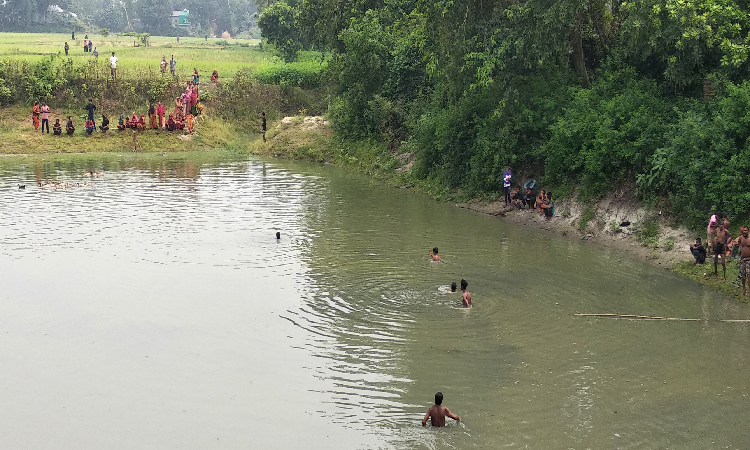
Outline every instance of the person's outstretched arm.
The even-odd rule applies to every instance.
[[[428,410],[424,417],[422,421],[422,425],[425,426],[426,426],[427,421],[430,415],[430,411],[428,408]]]
[[[455,420],[460,421],[460,417],[458,415],[454,415],[447,407],[445,410],[447,416]]]

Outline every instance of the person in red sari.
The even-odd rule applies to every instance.
[[[140,132],[141,131],[145,130],[146,126],[145,118],[145,114],[142,113],[139,120],[138,119],[137,128]]]
[[[158,125],[160,129],[164,127],[164,121],[165,109],[163,104],[159,101],[156,110],[158,118]]]
[[[149,118],[149,128],[152,129],[157,129],[156,113],[156,109],[153,104],[154,103],[151,103],[148,110]]]
[[[198,85],[194,85],[193,88],[191,95],[191,109],[190,113],[192,114],[196,114],[197,113],[195,109],[196,106],[198,102]]]
[[[34,101],[33,107],[32,110],[32,120],[34,128],[38,131],[40,123],[40,115],[41,111],[39,106],[38,101]]]
[[[213,83],[217,83],[218,81],[219,75],[217,70],[214,70],[212,75],[211,76],[211,80]]]
[[[137,129],[138,123],[138,118],[135,112],[133,112],[126,126],[127,128],[136,129]]]

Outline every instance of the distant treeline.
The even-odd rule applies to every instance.
[[[0,6],[0,31],[32,32],[97,31],[101,28],[105,28],[112,32],[131,31],[147,32],[153,35],[171,36],[193,34],[200,36],[215,33],[218,37],[225,31],[234,36],[256,28],[258,6],[253,0],[66,0],[52,2],[48,0],[4,0]],[[173,10],[189,9],[188,26],[176,27],[170,20]]]
[[[335,90],[328,109],[338,134],[354,140],[381,140],[391,152],[414,152],[418,177],[474,196],[500,192],[503,166],[509,163],[518,177],[533,174],[560,193],[577,191],[583,198],[596,198],[616,189],[633,191],[640,199],[672,212],[679,221],[695,228],[704,227],[710,210],[721,209],[736,217],[747,217],[750,210],[750,147],[750,85],[747,81],[750,5],[729,0],[654,0],[616,1],[528,0],[523,2],[458,0],[364,0],[356,2],[289,0],[267,2],[258,21],[264,37],[286,60],[293,60],[299,49],[317,49],[331,55],[326,79]]]

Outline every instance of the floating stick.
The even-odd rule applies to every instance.
[[[676,321],[693,322],[704,321],[704,319],[684,318],[639,315],[629,314],[607,313],[575,313],[574,316],[581,317],[617,318],[644,320],[659,320]],[[731,323],[750,323],[750,319],[722,319],[718,322]]]

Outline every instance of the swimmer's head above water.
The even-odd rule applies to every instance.
[[[432,253],[436,255],[437,253],[438,255],[438,247],[435,247],[432,249]]]
[[[462,279],[461,282],[461,289],[464,290],[467,288],[468,284],[468,282],[464,279]]]
[[[435,395],[435,404],[440,406],[443,400],[443,395],[441,392],[437,392]]]
[[[451,292],[456,292],[457,286],[456,282],[452,282],[451,287]]]

